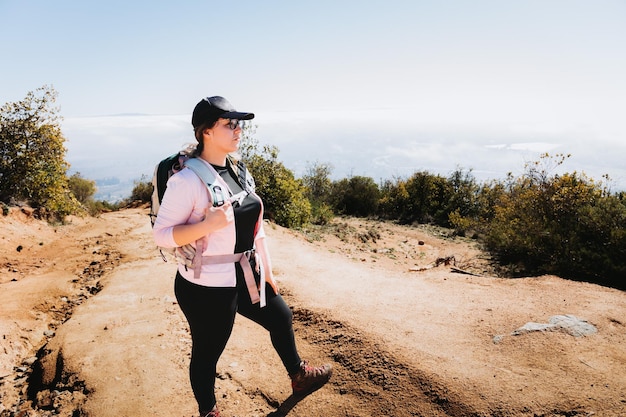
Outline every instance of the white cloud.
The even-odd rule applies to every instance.
[[[406,177],[420,170],[446,176],[458,168],[471,169],[479,180],[502,179],[509,172],[520,175],[526,162],[536,160],[543,152],[573,154],[563,166],[563,170],[583,172],[596,179],[607,173],[613,178],[617,189],[626,189],[626,170],[623,166],[626,144],[614,142],[600,135],[568,134],[569,129],[547,124],[451,124],[422,123],[399,117],[399,112],[389,109],[345,113],[323,112],[298,113],[278,112],[257,115],[257,139],[262,143],[279,147],[279,159],[298,176],[303,175],[309,162],[331,163],[335,179],[356,175],[370,176],[376,180]],[[63,124],[72,171],[79,171],[87,178],[117,177],[123,180],[138,179],[143,175],[151,175],[156,163],[193,140],[189,115],[130,115],[78,118],[67,118]]]
[[[491,145],[487,145],[486,148],[489,149],[509,150],[518,151],[527,151],[539,154],[544,153],[548,153],[561,147],[563,145],[559,144],[542,142],[528,142],[524,143],[503,144]]]

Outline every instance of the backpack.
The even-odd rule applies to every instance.
[[[156,165],[152,179],[153,191],[151,197],[149,217],[153,228],[167,186],[167,182],[171,176],[187,167],[199,176],[207,188],[209,201],[215,206],[222,206],[228,199],[234,204],[240,204],[246,196],[254,191],[255,186],[253,178],[243,163],[229,156],[227,162],[235,171],[242,186],[243,191],[233,196],[228,196],[228,191],[223,189],[216,181],[217,172],[198,159],[190,157],[182,151],[171,155],[162,160]],[[181,260],[187,265],[192,261],[196,251],[190,244],[177,248],[159,248],[163,260],[167,262],[166,252]]]
[[[160,161],[156,166],[153,174],[152,181],[153,190],[152,192],[150,204],[150,212],[149,214],[152,228],[153,227],[167,186],[168,179],[175,173],[183,169],[185,162],[190,158],[182,152],[179,152],[168,157]]]

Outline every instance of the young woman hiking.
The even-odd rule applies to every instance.
[[[190,365],[190,382],[202,417],[215,417],[220,415],[216,402],[215,391],[216,364],[229,339],[237,312],[268,329],[271,341],[291,380],[294,395],[304,395],[318,388],[328,381],[332,371],[330,364],[314,368],[301,359],[297,351],[292,324],[292,313],[279,293],[271,272],[271,263],[265,239],[262,200],[253,192],[253,182],[243,167],[230,156],[238,150],[242,131],[241,121],[255,118],[253,113],[238,112],[224,97],[214,96],[201,100],[194,109],[191,119],[198,145],[189,152],[195,164],[214,173],[215,181],[210,190],[195,172],[187,167],[170,177],[153,229],[155,243],[161,247],[185,247],[186,259],[179,260],[174,287],[177,301],[188,322],[192,338],[192,351]]]

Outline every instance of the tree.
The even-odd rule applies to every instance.
[[[511,178],[506,192],[497,199],[493,217],[485,228],[485,245],[505,265],[514,265],[518,274],[557,274],[567,278],[589,280],[618,288],[626,288],[624,277],[626,272],[626,206],[619,196],[610,195],[607,188],[589,178],[583,173],[566,173],[558,175],[551,174],[552,169],[562,164],[566,156],[559,154],[552,156],[544,153],[539,161],[526,165],[526,173],[517,179]]]
[[[403,221],[401,220],[408,218],[405,212],[405,209],[408,205],[409,195],[406,187],[407,181],[397,177],[395,180],[386,180],[382,183],[380,191],[381,193],[381,197],[379,203],[378,213],[383,218]]]
[[[303,177],[302,180],[306,190],[306,195],[311,204],[312,212],[312,223],[321,225],[326,224],[332,220],[333,216],[332,208],[329,203],[330,199],[330,195],[332,188],[332,181],[329,179],[332,172],[332,166],[329,164],[324,164],[317,162],[311,165],[308,165],[306,173]]]
[[[316,163],[308,165],[306,172],[302,179],[307,191],[307,196],[311,202],[312,201],[327,202],[332,188],[332,181],[329,179],[332,172],[332,166],[329,164],[324,164],[317,162]]]
[[[61,131],[58,110],[54,105],[58,93],[51,87],[43,86],[33,92],[29,92],[23,100],[15,103],[7,103],[0,108],[0,200],[8,203],[11,199],[24,200],[34,207],[47,209],[61,218],[78,210],[80,205],[69,189],[67,174],[69,166],[65,159],[66,149],[64,145],[65,139]]]
[[[77,172],[71,176],[68,181],[68,185],[71,191],[78,201],[83,205],[93,198],[96,191],[96,186],[95,181],[83,178],[79,172]]]
[[[447,209],[453,190],[450,182],[442,176],[423,171],[414,173],[406,182],[405,188],[408,195],[406,205],[403,209],[404,214],[400,220],[404,223],[410,223],[414,222],[425,223],[431,223],[444,226],[448,226],[449,216]]]
[[[301,227],[309,222],[311,215],[311,206],[305,195],[305,188],[300,180],[295,179],[293,172],[287,169],[278,159],[278,151],[277,147],[265,146],[260,153],[257,148],[257,142],[247,148],[243,160],[254,178],[256,185],[256,192],[263,198],[266,216],[282,226],[292,228]]]
[[[380,197],[380,191],[377,185],[371,177],[357,176],[348,179],[343,179],[333,183],[331,195],[331,203],[333,207],[338,213],[363,217],[371,216],[376,214]]]

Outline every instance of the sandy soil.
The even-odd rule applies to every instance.
[[[505,280],[492,275],[486,258],[472,241],[450,239],[433,229],[354,219],[337,219],[331,231],[303,234],[267,224],[275,272],[287,302],[292,306],[300,355],[315,363],[331,362],[336,373],[324,388],[299,401],[291,397],[288,379],[264,331],[240,316],[218,368],[218,401],[224,416],[626,416],[626,293],[586,283],[572,282],[552,276]],[[0,416],[197,416],[187,377],[190,343],[187,327],[173,295],[174,264],[162,261],[152,242],[146,208],[137,208],[103,215],[97,219],[73,219],[69,225],[53,227],[13,208],[9,216],[0,218],[0,311]],[[596,333],[577,337],[564,330],[514,332],[529,322],[546,323],[556,315],[572,315],[595,327]]]

